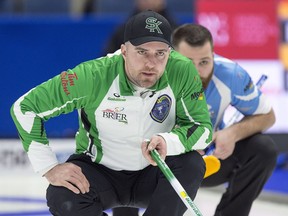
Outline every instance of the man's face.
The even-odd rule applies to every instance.
[[[178,52],[192,60],[192,61],[196,68],[201,78],[203,85],[204,88],[206,88],[213,74],[213,51],[211,45],[208,41],[202,46],[197,46],[193,47],[188,44],[184,41],[181,41],[176,49]]]
[[[125,68],[126,74],[129,80],[134,84],[140,87],[151,88],[160,78],[164,72],[168,59],[170,51],[170,47],[166,43],[160,42],[150,42],[142,44],[138,46],[134,46],[129,42],[121,45],[121,52],[123,57],[125,61]]]

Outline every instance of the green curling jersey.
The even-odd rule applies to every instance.
[[[58,163],[55,154],[51,149],[45,131],[44,122],[54,117],[71,112],[77,108],[79,119],[79,129],[76,135],[76,154],[83,153],[90,156],[92,161],[102,164],[114,170],[140,170],[149,165],[147,161],[142,155],[141,144],[144,139],[149,139],[154,135],[161,135],[167,143],[167,155],[178,155],[196,149],[203,149],[211,142],[212,134],[212,128],[205,97],[199,75],[191,61],[174,51],[171,51],[164,73],[154,86],[149,89],[136,90],[126,77],[124,67],[124,60],[120,52],[109,54],[104,57],[82,63],[72,69],[67,70],[34,88],[17,100],[11,108],[11,114],[19,133],[21,140],[35,171],[44,174]]]

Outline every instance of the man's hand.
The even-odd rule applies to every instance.
[[[82,172],[80,167],[72,163],[62,163],[64,164],[59,164],[54,167],[50,170],[44,175],[47,179],[50,184],[56,186],[63,186],[77,194],[81,193],[83,194],[89,192],[89,189],[90,185],[88,181]]]
[[[232,155],[233,151],[234,151],[236,142],[234,138],[233,133],[230,132],[229,128],[224,128],[226,129],[220,130],[218,131],[213,134],[213,140],[215,144],[215,149],[213,155],[220,159],[224,160],[225,159]]]
[[[142,143],[141,147],[143,156],[147,159],[150,164],[154,166],[157,166],[156,162],[153,160],[150,154],[150,150],[151,151],[154,149],[156,149],[160,155],[163,160],[165,160],[167,153],[167,148],[165,140],[160,136],[153,136],[150,140],[150,142],[144,141]]]

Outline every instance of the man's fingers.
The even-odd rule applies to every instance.
[[[65,164],[61,164],[57,165],[46,173],[45,176],[50,183],[51,184],[55,186],[63,186],[77,194],[81,192],[83,194],[90,191],[89,190],[90,185],[87,179],[83,173],[80,167],[72,163],[63,163]]]
[[[66,178],[66,182],[68,182],[72,184],[73,184],[73,186],[78,188],[81,192],[83,194],[87,192],[89,192],[89,188],[86,187],[88,186],[84,184],[84,182],[79,179],[77,175],[77,177],[73,176],[70,176],[67,180]]]
[[[152,158],[150,154],[149,145],[150,144],[149,141],[145,140],[142,144],[141,147],[143,155],[146,159],[151,165],[155,166],[157,165],[155,161]],[[152,148],[151,146],[150,148]]]
[[[87,179],[80,169],[80,172],[79,170],[73,173],[72,177],[76,178],[75,179],[75,184],[81,191],[83,193],[89,192],[90,185]]]
[[[157,150],[160,156],[164,161],[167,154],[167,149],[165,141],[162,137],[158,136],[154,136],[150,139],[152,140],[144,140],[141,147],[142,147],[142,152],[144,156],[148,161],[151,165],[156,166],[157,166],[157,164],[153,159],[150,153],[151,153],[152,150]]]
[[[213,154],[214,156],[222,160],[224,160],[228,158],[228,157],[233,153],[229,151],[222,148],[218,148],[217,150],[217,147]]]
[[[157,166],[157,164],[154,160],[151,155],[151,151],[155,149],[159,154],[162,159],[165,160],[166,155],[166,151],[165,150],[161,148],[160,143],[160,141],[156,140],[157,141],[153,141],[149,142],[147,149],[148,149],[149,160],[151,165],[156,166]]]
[[[68,189],[77,194],[81,193],[80,192],[80,190],[75,186],[73,184],[66,180],[65,180],[61,183],[61,187],[62,186]]]
[[[69,171],[68,174],[66,178],[67,181],[71,183],[79,189],[83,194],[87,192],[89,192],[89,188],[90,186],[88,181],[85,176],[82,172],[82,169],[78,166],[74,164],[70,163],[68,165],[70,169],[70,173]]]
[[[59,182],[58,186],[62,186],[65,187],[70,190],[77,194],[81,193],[84,194],[88,192],[89,192],[89,188],[86,182],[80,179],[78,174],[73,176],[70,176],[68,177],[64,180],[60,182]]]
[[[167,152],[161,149],[159,150],[156,149],[158,152],[160,156],[163,160],[165,160],[167,153]]]
[[[153,142],[149,142],[147,145],[147,149],[150,151],[151,151],[156,148],[157,144]]]

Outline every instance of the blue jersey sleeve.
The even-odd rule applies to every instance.
[[[235,62],[233,61],[218,55],[214,55],[214,64],[213,75],[211,80],[209,84],[205,90],[205,94],[207,99],[207,103],[210,116],[213,125],[214,131],[225,127],[223,120],[226,109],[232,106],[245,116],[268,113],[271,109],[271,104],[268,99],[258,88],[253,82],[250,76],[247,71]]]
[[[231,105],[233,106],[244,115],[252,115],[256,110],[258,108],[261,94],[261,90],[260,92],[257,87],[253,82],[249,74],[241,67],[237,64],[236,63],[235,72],[234,74],[233,72],[233,78],[231,87]]]

